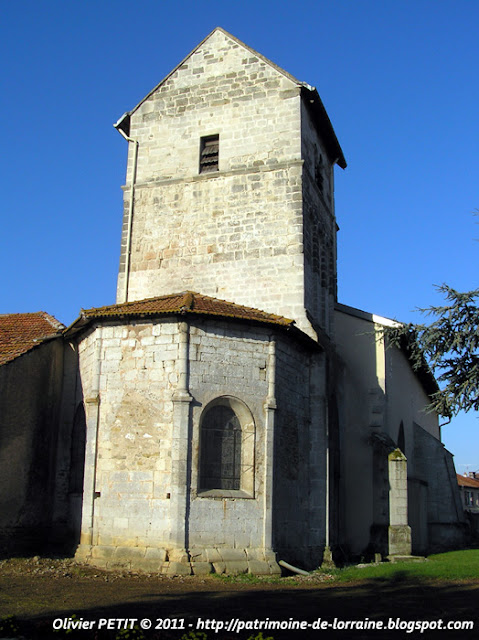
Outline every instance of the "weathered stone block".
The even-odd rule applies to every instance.
[[[114,556],[115,560],[130,560],[128,561],[134,560],[145,557],[145,549],[136,547],[117,547],[115,551]]]
[[[208,562],[195,561],[191,563],[192,571],[194,575],[205,575],[209,574],[213,572],[213,565]]]
[[[206,548],[205,551],[206,557],[208,562],[212,563],[221,562],[222,559],[218,549],[214,548]]]
[[[185,549],[169,549],[168,552],[168,560],[171,562],[176,562],[185,564],[189,562],[189,556]]]
[[[95,546],[92,547],[90,556],[95,559],[102,559],[109,560],[115,555],[116,549],[115,547],[103,546]]]
[[[190,563],[185,563],[173,561],[164,564],[163,569],[162,567],[162,572],[170,576],[174,576],[191,575],[192,572]]]
[[[167,553],[165,549],[159,548],[147,547],[145,553],[145,559],[149,560],[154,561],[158,560],[159,562],[163,562],[167,561]]]
[[[248,573],[248,563],[245,556],[244,560],[237,560],[229,561],[225,562],[225,572],[229,575],[237,575],[245,573]]]
[[[225,573],[226,569],[226,564],[222,562],[213,562],[212,565],[213,563],[214,572],[218,574],[222,574]]]
[[[222,561],[226,562],[237,561],[241,562],[246,560],[246,553],[244,549],[240,549],[220,548],[218,550],[221,557]]]
[[[247,564],[248,568],[248,573],[256,575],[268,575],[272,574],[270,565],[267,562],[258,560],[248,560]]]
[[[392,525],[388,527],[388,552],[390,556],[397,555],[406,556],[411,555],[411,528],[407,525]]]
[[[190,560],[193,562],[209,562],[207,557],[206,550],[202,548],[194,549],[196,548],[191,548],[187,551],[189,552]]]

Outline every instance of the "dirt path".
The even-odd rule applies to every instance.
[[[213,630],[211,620],[227,621],[235,618],[253,625],[255,620],[302,621],[311,623],[319,619],[333,623],[336,617],[341,625],[348,620],[376,620],[426,621],[475,620],[476,632],[447,631],[447,638],[474,638],[479,628],[479,580],[458,583],[405,580],[399,573],[393,580],[362,581],[355,584],[342,585],[331,578],[282,580],[276,583],[262,582],[253,583],[225,581],[217,577],[193,577],[173,578],[132,574],[109,573],[94,569],[81,567],[70,561],[39,559],[30,561],[8,560],[0,562],[0,617],[15,616],[13,637],[40,638],[136,638],[177,640],[200,628],[208,640],[243,640],[258,636],[259,630],[245,629],[239,633]],[[317,630],[310,628],[303,630],[263,630],[263,638],[283,639],[333,637],[343,639],[378,638],[438,638],[442,632],[413,633],[339,629]],[[130,624],[114,622],[115,629],[97,631],[99,620],[112,619],[152,620],[152,629],[141,632],[128,632],[120,626]],[[86,631],[53,631],[53,621],[68,620],[73,616],[91,624],[93,629]],[[176,629],[154,630],[158,620],[168,620],[166,626],[176,625]],[[0,638],[9,636],[0,628]],[[196,640],[205,640],[198,631]]]

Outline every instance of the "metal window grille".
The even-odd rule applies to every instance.
[[[201,432],[200,471],[200,489],[206,490],[213,489],[239,490],[241,481],[241,426],[238,418],[231,408],[223,405],[212,406],[205,416],[202,424]]]

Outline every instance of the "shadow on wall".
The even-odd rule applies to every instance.
[[[57,339],[45,343],[0,367],[0,554],[34,550],[45,547],[49,540],[55,505],[56,469],[60,406],[63,372],[63,342]]]

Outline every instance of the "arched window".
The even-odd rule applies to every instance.
[[[211,407],[203,418],[201,437],[201,489],[240,489],[241,469],[241,426],[238,418],[230,407],[219,405]]]
[[[251,412],[241,401],[230,397],[220,397],[208,405],[203,413],[200,424],[199,490],[200,492],[217,491],[242,491],[252,496],[254,490],[254,424]]]

